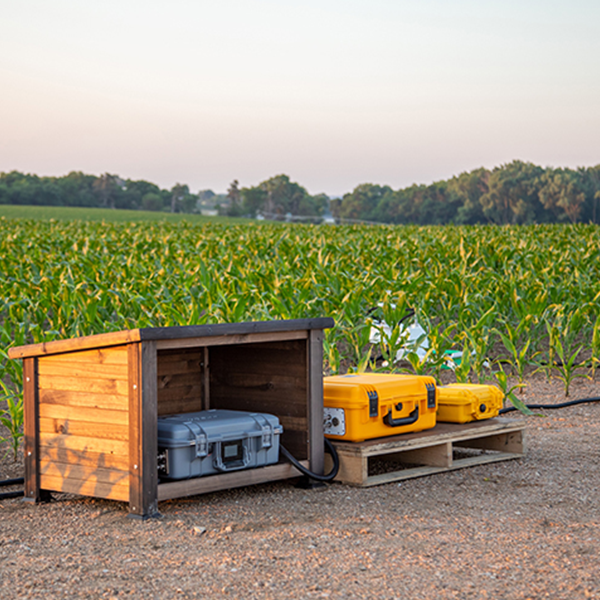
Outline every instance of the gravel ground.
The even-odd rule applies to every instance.
[[[58,494],[52,503],[31,506],[20,499],[0,500],[0,598],[15,598],[314,598],[443,599],[447,598],[568,599],[600,598],[600,568],[599,461],[600,403],[544,412],[543,417],[527,417],[527,455],[522,459],[486,465],[365,489],[333,484],[321,489],[303,490],[286,481],[159,504],[163,519],[141,522],[128,519],[126,504]],[[564,401],[561,385],[533,377],[523,397],[528,403],[553,403]],[[573,385],[572,398],[599,396],[599,385],[581,379]],[[22,475],[22,460],[14,464],[10,456],[0,461],[0,479]]]

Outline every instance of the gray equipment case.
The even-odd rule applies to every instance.
[[[257,467],[277,463],[279,458],[279,439],[283,429],[277,417],[269,414],[217,409],[162,417],[158,418],[158,452],[159,478],[164,479],[182,479]]]

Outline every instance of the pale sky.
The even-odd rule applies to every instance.
[[[491,168],[518,158],[545,166],[588,166],[600,164],[600,1],[594,0],[143,0],[0,0],[0,171],[17,170],[45,175],[63,175],[73,170],[147,180],[169,188],[177,182],[190,184],[191,190],[225,191],[234,178],[247,187],[283,172],[313,193],[343,194],[363,182],[387,184],[397,188],[444,179],[481,166]]]

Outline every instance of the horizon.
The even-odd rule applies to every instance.
[[[594,26],[600,16],[600,5],[587,0],[519,3],[513,0],[482,5],[472,0],[410,2],[310,0],[300,6],[290,1],[259,0],[210,3],[110,0],[100,5],[58,0],[51,4],[35,0],[7,3],[0,26],[0,67],[5,89],[0,114],[0,171],[15,171],[60,177],[74,170],[96,175],[108,172],[133,180],[144,179],[169,190],[178,181],[195,191],[209,189],[223,194],[235,178],[246,188],[284,172],[314,195],[342,196],[364,182],[397,188],[439,182],[480,167],[491,169],[518,159],[545,167],[586,167],[600,164],[600,86],[593,76],[600,68],[600,42]]]

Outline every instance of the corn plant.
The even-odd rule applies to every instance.
[[[500,337],[503,345],[508,354],[508,358],[517,377],[522,392],[526,366],[532,363],[532,359],[528,356],[528,351],[531,344],[531,339],[529,338],[522,344],[519,343],[522,330],[527,327],[528,319],[524,319],[516,328],[512,326],[508,323],[504,323],[505,333],[499,330],[495,330]]]
[[[336,324],[324,343],[325,364],[331,373],[352,369],[373,369],[380,355],[392,370],[399,349],[411,353],[410,368],[439,376],[448,350],[469,345],[457,374],[462,379],[488,377],[491,361],[504,354],[520,383],[544,351],[546,375],[569,379],[591,355],[590,376],[595,376],[600,360],[600,326],[598,322],[600,228],[592,225],[542,225],[534,227],[485,227],[351,226],[329,227],[278,224],[96,223],[0,219],[0,379],[16,390],[21,378],[19,361],[8,361],[5,350],[12,345],[47,342],[55,339],[131,328],[306,317],[332,316]],[[416,309],[429,341],[425,362],[406,342],[403,328],[396,326],[407,306]],[[378,342],[370,343],[369,307],[379,307],[378,316],[392,327]],[[564,371],[557,371],[557,339],[562,345]]]
[[[524,388],[524,384],[520,383],[510,386],[508,379],[508,377],[500,365],[500,370],[494,373],[498,385],[504,395],[504,400],[510,401],[512,405],[525,415],[532,415],[534,414],[526,405],[523,401],[516,396],[515,390]]]
[[[8,429],[10,437],[6,438],[0,438],[0,442],[8,442],[13,453],[13,457],[16,462],[21,438],[23,437],[23,399],[21,394],[13,392],[4,382],[0,381],[1,395],[2,399],[6,402],[7,409],[0,410],[0,423]]]
[[[596,370],[600,362],[600,314],[596,319],[593,328],[591,347],[591,354],[590,377],[595,380]]]

